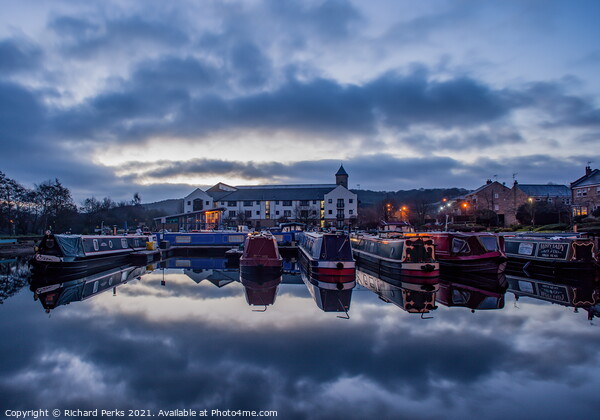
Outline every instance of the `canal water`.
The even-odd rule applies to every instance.
[[[444,279],[433,288],[413,283],[387,282],[372,273],[358,272],[359,282],[352,291],[347,311],[338,290],[323,292],[298,271],[296,262],[287,260],[282,281],[263,280],[240,281],[240,272],[223,258],[183,258],[148,267],[130,267],[108,275],[59,283],[31,278],[25,260],[7,259],[0,264],[0,408],[4,418],[21,410],[49,410],[47,418],[76,418],[112,409],[136,417],[166,413],[212,417],[213,409],[236,416],[236,410],[276,411],[279,419],[415,419],[598,418],[600,407],[600,331],[596,313],[600,296],[594,282],[569,284],[514,277],[494,279]],[[433,293],[433,305],[425,309]]]

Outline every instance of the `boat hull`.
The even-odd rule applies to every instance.
[[[401,277],[428,278],[436,278],[440,276],[440,265],[438,262],[418,263],[403,263],[400,261],[387,259],[364,252],[358,250],[354,250],[354,255],[361,267],[363,267],[379,275],[392,278]]]

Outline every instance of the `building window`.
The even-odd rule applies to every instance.
[[[315,204],[317,204],[317,202],[318,201],[314,200],[312,202],[313,206]],[[599,190],[600,192],[600,189]]]
[[[275,201],[275,204],[278,205],[279,205],[279,201]]]
[[[246,210],[245,213],[244,212],[246,218],[251,218],[252,214],[252,211],[250,210]]]
[[[226,205],[231,206],[236,206],[237,204],[237,202],[235,201],[228,201],[228,204]]]
[[[228,216],[231,218],[235,218],[236,216],[236,212],[235,210],[231,210],[228,212]]]
[[[499,205],[495,204],[497,205],[494,205],[494,211],[499,211]]]
[[[243,203],[244,207],[251,207],[253,204],[253,202],[251,201],[244,201]]]
[[[495,199],[499,198],[499,194],[498,193],[494,193],[494,198],[497,198]]]
[[[331,204],[332,204],[332,199],[328,199],[328,203]]]
[[[260,211],[256,211],[256,215],[259,216],[260,215]]]
[[[191,201],[187,201],[187,205],[191,205]]]
[[[332,214],[332,210],[328,210],[328,214],[332,215],[330,214]]]
[[[292,201],[290,200],[284,200],[282,203],[283,206],[286,206],[291,207],[292,205]]]
[[[344,207],[344,200],[342,197],[341,199],[337,199],[337,205],[338,209],[340,207]]]
[[[221,203],[220,203],[222,206],[225,205],[225,202],[221,201]]]
[[[277,211],[275,212],[277,216],[278,215],[280,214],[280,211]]]
[[[353,211],[351,208],[349,211],[350,216],[351,215],[353,215]]]
[[[349,203],[352,204],[353,203],[353,199],[349,199]]]
[[[312,210],[312,215],[315,216],[317,215],[317,211],[316,210]]]
[[[291,217],[291,210],[284,210],[284,217]]]
[[[301,210],[300,213],[300,217],[303,218],[307,218],[308,216],[308,210]]]
[[[309,200],[300,200],[299,205],[302,206],[308,206],[309,204]]]

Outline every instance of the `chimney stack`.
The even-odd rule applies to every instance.
[[[585,167],[585,171],[586,171],[585,175],[588,176],[590,175],[592,171],[590,166],[589,165]]]

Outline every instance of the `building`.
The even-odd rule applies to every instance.
[[[515,191],[496,181],[487,180],[486,184],[471,192],[465,195],[464,200],[458,207],[462,213],[475,215],[486,210],[495,212],[498,217],[498,225],[502,226],[516,224],[516,208],[526,200],[522,192]]]
[[[519,184],[515,181],[513,188],[517,188],[524,192],[531,201],[538,202],[545,201],[549,203],[569,205],[571,204],[571,190],[567,185],[551,184]]]
[[[486,184],[462,197],[453,199],[454,206],[452,213],[454,220],[467,221],[473,221],[477,215],[481,216],[484,211],[493,211],[498,217],[497,221],[499,226],[509,226],[518,223],[517,216],[518,209],[524,204],[530,204],[543,201],[557,205],[569,205],[571,201],[571,193],[568,186],[553,184],[520,184],[515,180],[511,189],[504,184],[496,181],[487,180]],[[444,209],[443,205],[440,210]]]
[[[571,183],[571,193],[573,216],[581,216],[590,215],[596,210],[600,208],[600,170],[596,169],[592,170],[588,164],[585,169],[585,175]]]
[[[243,225],[259,228],[273,227],[282,222],[296,221],[319,227],[339,227],[355,225],[357,219],[358,207],[357,195],[348,190],[348,175],[342,164],[335,175],[335,184],[266,185],[262,186],[231,186],[223,183],[219,183],[205,191],[199,188],[184,198],[184,213],[163,217],[162,222],[172,225],[177,224],[179,229],[191,230]]]

